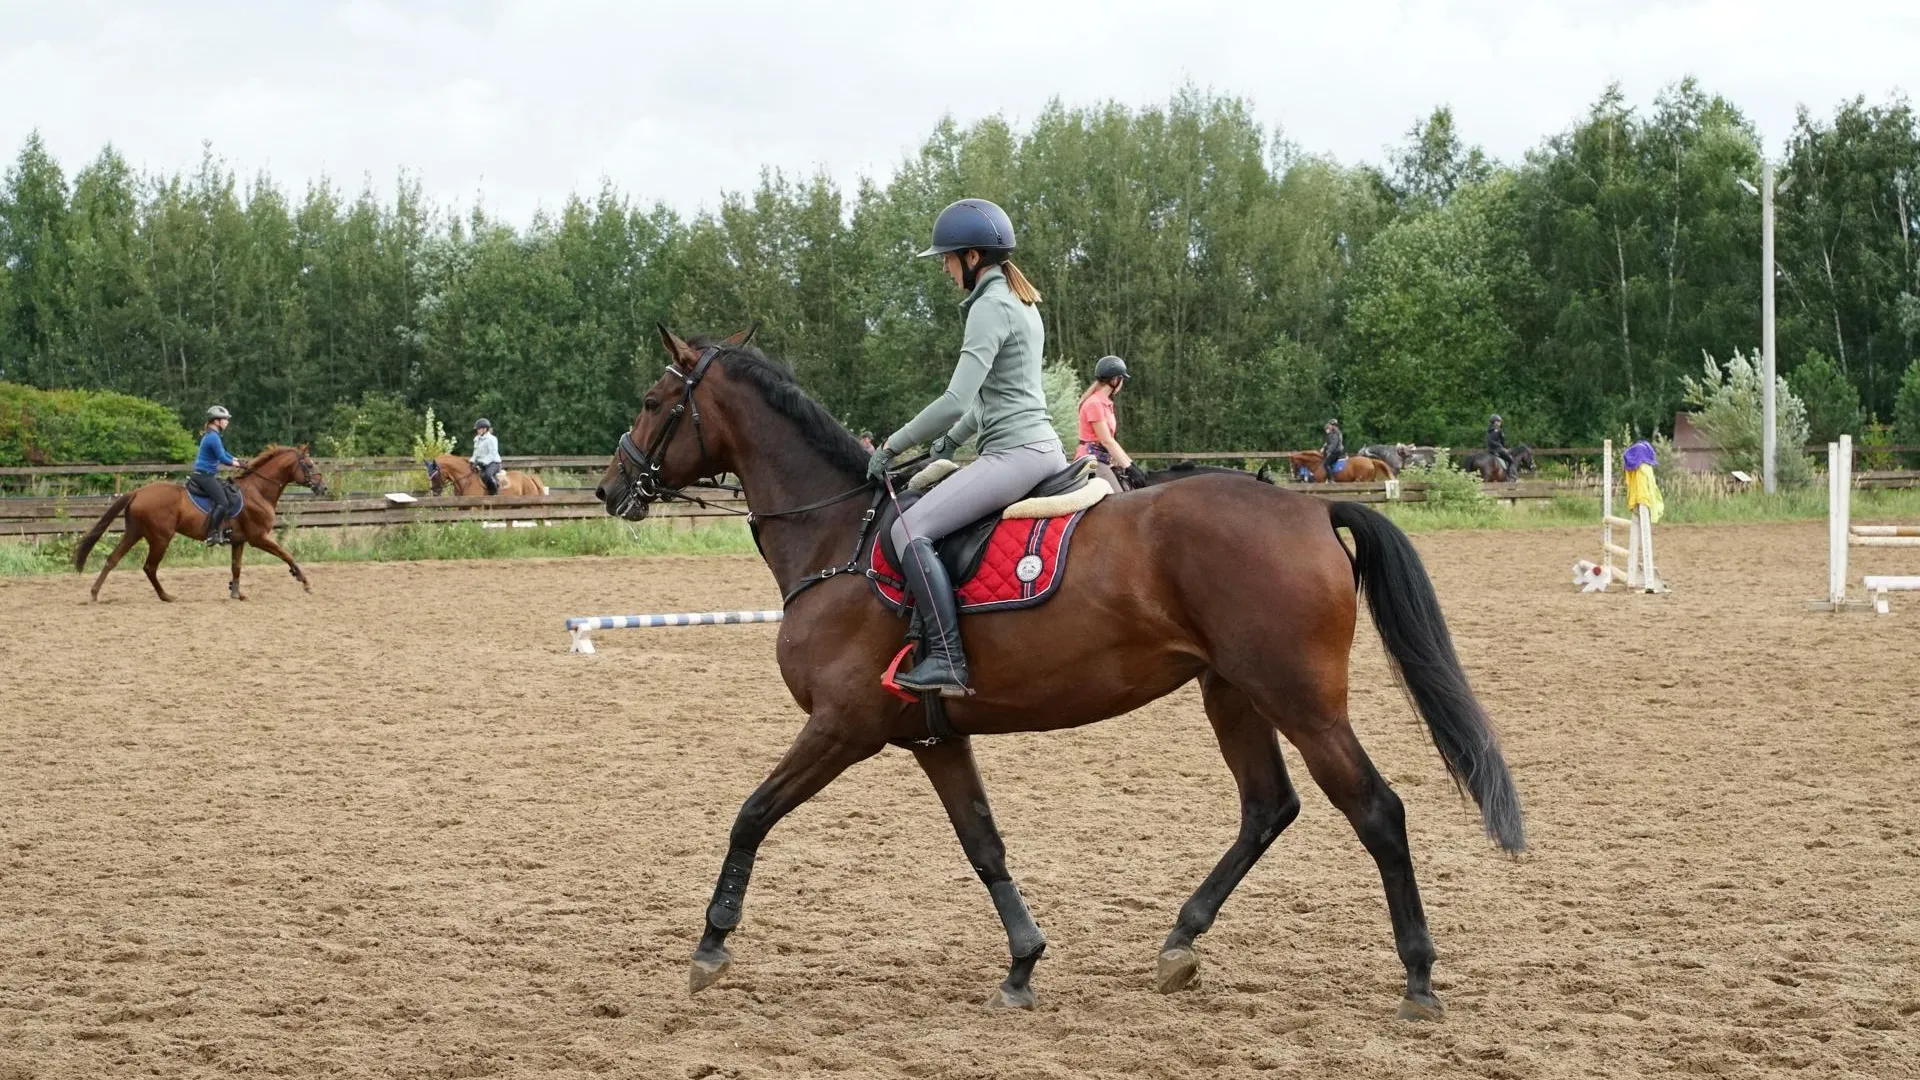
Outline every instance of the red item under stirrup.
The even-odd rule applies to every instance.
[[[899,685],[897,676],[903,663],[909,659],[914,647],[912,644],[907,644],[897,653],[882,675],[880,681],[883,688],[911,704],[920,701],[920,695]]]

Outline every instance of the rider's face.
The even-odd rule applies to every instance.
[[[970,250],[964,253],[950,252],[943,255],[943,268],[957,287],[965,290],[965,269],[970,266],[977,266],[980,260],[979,253]]]

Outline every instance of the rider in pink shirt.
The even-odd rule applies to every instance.
[[[1124,359],[1111,355],[1101,359],[1096,365],[1093,382],[1081,399],[1078,421],[1080,450],[1117,473],[1127,490],[1146,486],[1146,476],[1117,441],[1117,416],[1113,399],[1129,377]]]

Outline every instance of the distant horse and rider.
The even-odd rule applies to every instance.
[[[116,498],[75,549],[73,564],[76,570],[84,570],[88,556],[117,518],[125,517],[123,535],[93,583],[90,595],[96,601],[107,577],[134,546],[144,539],[148,546],[144,570],[159,600],[170,602],[174,599],[160,584],[156,572],[176,534],[199,540],[208,539],[211,505],[203,506],[185,484],[158,480]],[[225,522],[231,548],[230,596],[237,600],[247,599],[239,586],[243,552],[248,543],[282,560],[308,593],[312,584],[294,559],[273,537],[277,503],[288,485],[300,483],[321,497],[327,493],[324,480],[304,445],[300,446],[269,446],[244,465],[234,483],[241,504],[238,512]]]
[[[489,494],[480,470],[476,469],[469,459],[455,454],[441,454],[427,464],[431,494],[437,496],[450,487],[453,495],[463,497],[485,496]],[[515,471],[504,471],[497,475],[498,495],[509,496],[540,496],[550,493],[534,474]]]

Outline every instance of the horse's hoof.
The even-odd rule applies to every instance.
[[[1429,994],[1418,998],[1410,995],[1404,998],[1396,1013],[1397,1019],[1409,1021],[1440,1022],[1444,1017],[1444,1006],[1436,996]]]
[[[990,1010],[1003,1009],[1034,1010],[1038,1001],[1032,987],[1011,988],[1003,982],[990,996],[985,1006]]]
[[[731,955],[724,950],[719,950],[712,954],[704,955],[697,952],[691,963],[690,974],[690,994],[696,994],[717,982],[731,966]]]
[[[1196,953],[1188,948],[1175,947],[1162,952],[1158,959],[1156,970],[1156,988],[1160,994],[1169,994],[1188,988],[1196,983],[1199,969],[1199,959]]]

